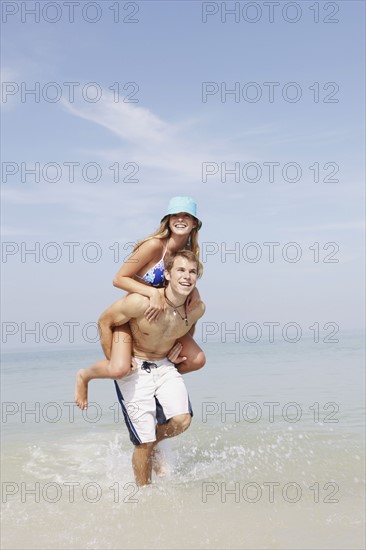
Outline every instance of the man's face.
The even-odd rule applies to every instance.
[[[186,297],[190,294],[195,287],[198,274],[197,271],[197,264],[184,258],[185,257],[178,256],[174,261],[171,271],[164,274],[169,283],[170,287],[174,292]]]

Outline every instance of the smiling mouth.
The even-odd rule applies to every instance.
[[[187,226],[188,225],[182,224],[175,224],[174,227],[180,229],[185,229]]]
[[[188,282],[180,282],[179,285],[185,287],[189,288],[190,286],[191,288],[192,284]]]

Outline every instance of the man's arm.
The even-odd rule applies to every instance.
[[[108,309],[103,312],[98,321],[98,325],[101,345],[107,359],[110,359],[113,337],[113,328],[129,322],[130,319],[138,317],[143,314],[146,309],[149,305],[149,300],[145,297],[138,294],[131,294],[124,297],[111,305]]]

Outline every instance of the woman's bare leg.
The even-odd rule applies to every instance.
[[[169,353],[168,358],[174,363],[175,363],[180,374],[184,374],[198,370],[204,366],[206,361],[205,354],[189,333],[177,341],[175,345]],[[173,356],[170,355],[173,351]]]
[[[128,374],[131,369],[131,358],[132,340],[130,328],[128,324],[114,328],[113,334],[113,340],[110,360],[102,360],[97,362],[87,369],[81,369],[77,372],[75,390],[75,401],[81,409],[87,408],[87,396],[88,384],[90,380],[99,378],[106,379],[119,379]]]

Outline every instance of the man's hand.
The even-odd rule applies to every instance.
[[[178,342],[171,348],[172,349],[168,352],[167,357],[172,363],[176,364],[176,365],[181,363],[186,360],[187,360],[187,357],[181,356],[180,355],[183,345],[179,342]]]

